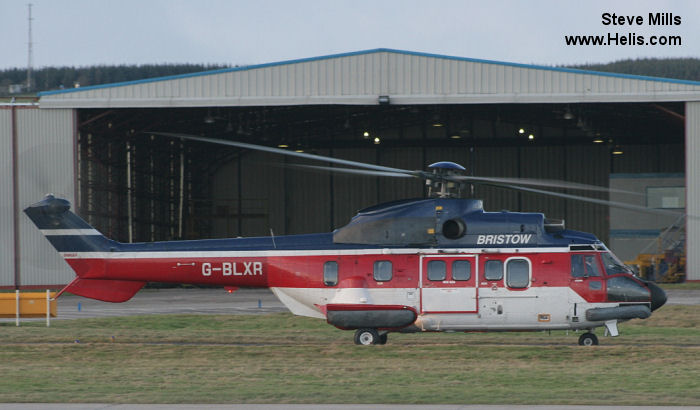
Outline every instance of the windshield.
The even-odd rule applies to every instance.
[[[633,274],[632,270],[619,260],[615,255],[610,252],[601,253],[601,258],[607,275],[610,275],[622,273]]]

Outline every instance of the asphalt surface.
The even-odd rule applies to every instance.
[[[115,303],[103,302],[69,294],[64,294],[57,299],[58,307],[58,319],[73,319],[85,317],[119,316],[157,314],[261,314],[277,312],[285,312],[289,310],[267,289],[240,289],[230,294],[222,288],[213,289],[147,289],[139,291],[131,300],[121,303]]]
[[[700,290],[668,290],[666,291],[668,298],[667,305],[696,305],[700,304]]]

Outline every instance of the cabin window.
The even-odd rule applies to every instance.
[[[375,280],[379,282],[383,282],[391,280],[393,275],[392,268],[392,263],[389,261],[375,261],[374,264],[373,275]]]
[[[427,266],[428,272],[428,279],[431,281],[444,281],[446,278],[446,265],[445,261],[439,260],[433,260],[428,262]]]
[[[503,277],[503,262],[499,260],[489,260],[485,262],[485,268],[484,277],[486,280],[493,281],[501,280]]]
[[[571,256],[571,277],[590,277],[592,276],[597,277],[601,276],[600,270],[594,254],[583,255],[581,254],[575,254]]]
[[[323,272],[323,281],[326,286],[333,286],[337,285],[338,281],[338,263],[334,261],[328,261],[324,263]]]
[[[506,269],[507,287],[520,289],[529,287],[530,277],[530,266],[527,260],[523,259],[512,259],[507,262]]]
[[[471,265],[470,261],[466,260],[457,260],[452,262],[452,279],[456,281],[465,281],[470,280],[471,276]]]

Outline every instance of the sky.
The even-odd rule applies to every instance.
[[[0,69],[28,66],[28,2],[32,3],[33,67],[179,63],[251,65],[379,48],[386,48],[489,60],[542,65],[566,65],[608,62],[631,58],[700,57],[700,1],[692,0],[479,0],[250,0],[0,0]],[[616,45],[580,46],[566,45],[566,35],[605,36],[609,34],[619,39]],[[629,41],[652,38],[680,37],[681,45],[622,45],[622,36]],[[605,12],[622,18],[640,16],[641,24],[603,25]],[[649,13],[670,13],[680,24],[650,25]]]

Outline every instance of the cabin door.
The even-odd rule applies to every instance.
[[[421,313],[477,313],[477,255],[446,255],[434,256],[421,256]]]

